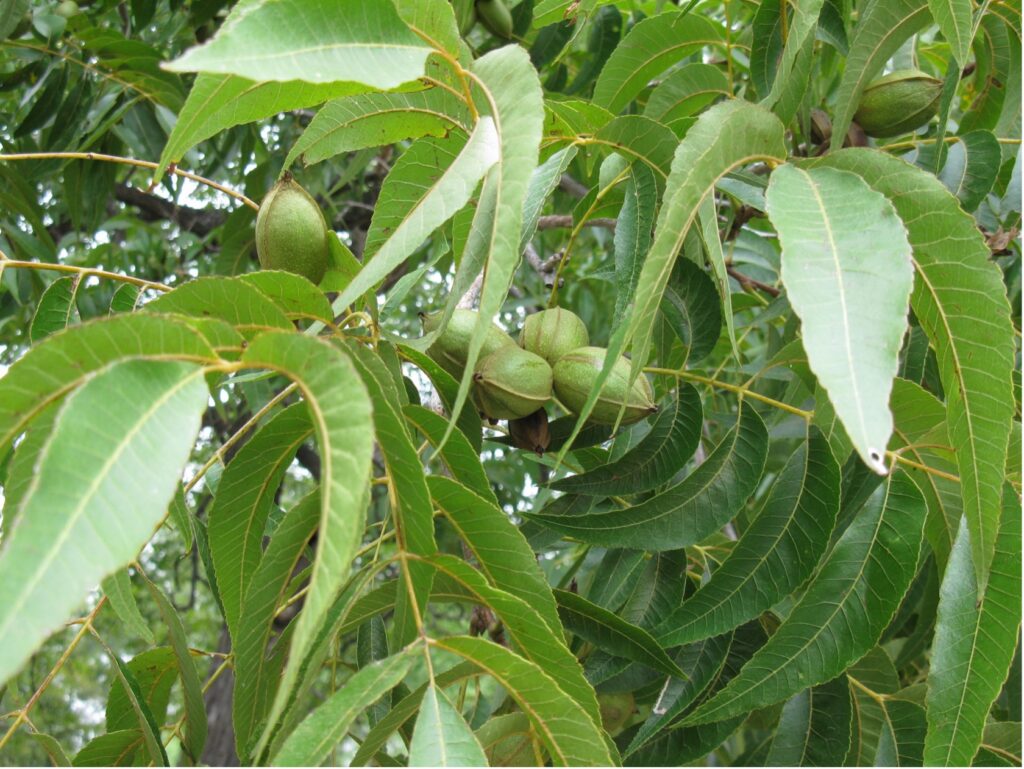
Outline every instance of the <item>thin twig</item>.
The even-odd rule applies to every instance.
[[[91,160],[116,163],[155,170],[160,169],[160,164],[153,162],[134,159],[120,156],[89,152],[43,152],[39,153],[26,153],[0,154],[0,161],[10,161],[48,159],[70,159]],[[259,205],[243,194],[217,182],[193,173],[181,170],[172,164],[167,171],[181,177],[206,185],[240,201],[254,210],[259,210]]]

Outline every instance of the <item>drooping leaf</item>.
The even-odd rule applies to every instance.
[[[501,509],[454,480],[433,474],[426,479],[433,501],[449,520],[476,558],[481,569],[496,586],[528,602],[544,619],[553,632],[558,632],[561,627],[557,614],[556,604],[547,580],[538,565],[533,552],[523,536]]]
[[[472,281],[482,268],[483,273],[478,316],[466,355],[466,368],[452,412],[458,415],[467,399],[474,369],[489,326],[506,298],[513,275],[521,257],[520,247],[524,205],[533,173],[538,164],[543,119],[541,87],[537,73],[524,50],[517,46],[507,46],[491,52],[474,61],[472,69],[477,83],[485,91],[490,119],[494,121],[499,145],[496,163],[487,171],[469,238],[445,310],[445,324],[461,294],[456,288],[460,279]]]
[[[966,65],[970,51],[973,31],[973,4],[968,0],[929,0],[928,4],[932,15],[949,45],[958,65],[962,68]]]
[[[840,470],[823,435],[813,427],[808,442],[795,452],[781,472],[761,510],[722,564],[714,572],[710,581],[659,623],[654,634],[663,646],[674,646],[721,634],[752,619],[798,588],[809,578],[827,547],[839,506]]]
[[[58,279],[49,285],[41,296],[31,323],[29,335],[33,344],[37,343],[45,337],[70,325],[76,312],[75,300],[79,282],[79,278],[71,276]]]
[[[413,142],[396,160],[382,183],[379,197],[375,206],[364,246],[364,262],[373,257],[410,215],[422,205],[427,205],[433,189],[447,169],[452,166],[467,143],[467,135],[459,131],[454,131],[446,137],[436,137],[428,136]],[[472,186],[467,178],[467,187]],[[420,240],[427,238],[425,233]]]
[[[1013,366],[1014,335],[1000,270],[989,259],[989,252],[972,218],[962,212],[953,198],[935,177],[888,155],[868,150],[850,150],[829,154],[826,165],[856,172],[875,189],[889,198],[907,227],[917,274],[910,305],[935,349],[943,389],[946,394],[947,424],[963,489],[964,508],[971,534],[974,566],[982,590],[994,550],[1010,424],[1014,410],[1011,377]]]
[[[374,93],[349,96],[334,100],[322,107],[290,150],[284,164],[286,168],[300,158],[307,167],[345,152],[389,144],[422,136],[443,136],[455,126],[469,133],[469,117],[463,100],[445,88],[432,88],[408,93]]]
[[[333,320],[329,303],[321,290],[304,277],[293,273],[274,270],[262,270],[237,276],[239,281],[253,285],[274,302],[290,320],[303,319],[313,319],[328,322]]]
[[[312,107],[332,99],[362,92],[367,88],[361,84],[345,82],[309,83],[298,80],[279,82],[259,82],[229,74],[203,74],[197,76],[162,152],[157,180],[169,164],[179,162],[188,150],[200,142],[234,126],[251,122],[284,112]]]
[[[965,211],[974,212],[992,189],[997,177],[1001,155],[999,142],[991,132],[983,130],[974,130],[960,136],[948,147],[945,163],[938,177],[960,201]]]
[[[321,457],[321,513],[318,532],[318,544],[307,595],[292,638],[291,652],[267,722],[271,727],[276,723],[299,680],[299,669],[314,642],[317,632],[346,579],[363,530],[373,449],[373,428],[370,398],[352,363],[340,349],[311,336],[271,332],[255,338],[242,357],[248,366],[274,370],[296,381],[309,405]],[[268,727],[261,737],[257,752],[261,754],[275,731]]]
[[[496,680],[528,716],[536,732],[556,766],[608,766],[612,761],[600,730],[579,704],[569,697],[538,667],[503,647],[482,639],[465,636],[453,636],[431,641],[433,647],[453,653],[473,663]]]
[[[246,590],[236,631],[233,637],[234,669],[234,684],[232,700],[232,721],[238,755],[243,758],[251,739],[253,727],[264,716],[276,683],[270,679],[270,666],[265,650],[272,631],[275,612],[286,595],[290,580],[309,540],[315,532],[320,512],[320,496],[318,491],[307,496],[287,512],[276,528]]]
[[[554,593],[559,603],[559,613],[567,630],[612,654],[641,663],[670,675],[682,678],[686,675],[648,632],[571,591],[559,590]]]
[[[311,712],[295,729],[285,742],[273,761],[273,766],[317,766],[325,759],[332,747],[343,739],[353,721],[371,704],[399,683],[405,676],[413,660],[412,652],[404,652],[364,667],[349,678],[345,685]]]
[[[784,705],[767,760],[766,766],[842,766],[849,748],[851,719],[851,695],[844,675],[830,681],[807,689],[792,698]]]
[[[480,180],[497,159],[499,138],[494,120],[486,116],[479,120],[465,146],[454,161],[405,214],[375,254],[345,288],[331,306],[338,313],[378,283],[419,247],[427,236],[465,206]]]
[[[989,711],[1008,673],[1017,643],[1021,619],[1021,510],[1019,501],[1011,488],[1004,490],[1002,518],[988,585],[984,593],[979,591],[971,559],[973,551],[967,526],[961,525],[942,581],[928,683],[927,708],[928,728],[925,746],[925,760],[928,765],[950,766],[970,763],[979,749]]]
[[[23,500],[18,525],[6,538],[0,556],[0,681],[10,678],[51,631],[59,627],[102,579],[135,559],[163,515],[196,436],[208,393],[200,368],[194,364],[165,361],[131,360],[117,363],[96,375],[66,400],[40,459],[34,481]]]
[[[111,766],[130,766],[138,749],[143,743],[143,735],[140,729],[125,729],[101,734],[91,740],[80,749],[75,755],[71,766],[94,766],[98,767]]]
[[[275,414],[245,443],[225,469],[219,481],[207,520],[207,535],[226,622],[233,638],[237,632],[242,608],[250,583],[262,557],[262,546],[267,520],[273,507],[279,486],[299,447],[313,435],[314,429],[307,404],[297,403]]]
[[[607,61],[596,82],[593,101],[616,115],[645,88],[649,82],[666,69],[705,46],[720,44],[722,35],[719,27],[703,15],[666,12],[658,14],[637,23],[626,35]]]
[[[272,300],[256,287],[239,278],[207,277],[188,281],[172,291],[154,299],[144,306],[145,312],[174,313],[205,318],[218,318],[232,325],[248,340],[262,331],[274,329],[293,329],[292,323],[285,314]]]
[[[466,767],[487,765],[487,759],[481,745],[461,714],[455,708],[445,693],[432,684],[425,693],[409,747],[409,766]]]
[[[126,358],[144,356],[177,357],[198,362],[215,362],[218,358],[203,338],[187,325],[175,318],[138,315],[129,315],[88,322],[49,337],[15,362],[0,381],[0,452],[4,452],[29,421],[91,374],[107,364]]]
[[[172,71],[231,74],[257,81],[303,81],[311,83],[330,83],[339,81],[338,73],[344,73],[344,79],[385,90],[415,79],[423,74],[425,63],[431,49],[403,23],[391,2],[364,3],[359,0],[282,0],[278,2],[254,2],[232,17],[207,44],[187,50],[182,56],[165,66]]]
[[[785,156],[782,124],[774,115],[754,105],[741,101],[731,101],[716,105],[703,113],[676,150],[652,244],[640,275],[627,335],[632,340],[634,377],[647,362],[655,316],[676,257],[702,201],[718,180],[735,167],[759,159],[770,158],[781,161]]]
[[[880,474],[886,473],[885,452],[893,427],[888,404],[893,380],[897,372],[899,350],[908,325],[907,314],[913,279],[910,247],[905,229],[889,201],[854,174],[826,169],[802,170],[786,164],[774,170],[767,193],[768,211],[782,241],[782,277],[791,305],[801,320],[803,343],[812,370],[823,385],[851,441],[865,463]]]
[[[697,447],[703,422],[703,411],[699,395],[692,386],[681,382],[670,407],[661,410],[650,431],[641,442],[617,460],[584,473],[564,478],[552,484],[552,488],[564,492],[606,496],[637,493],[649,490],[668,482],[692,456]]]
[[[150,645],[155,645],[155,640],[152,630],[147,624],[140,611],[132,589],[129,573],[125,570],[120,570],[103,580],[102,589],[115,612],[124,625],[135,635]]]
[[[405,425],[397,392],[381,359],[359,345],[349,345],[348,352],[371,397],[375,430],[389,478],[388,489],[398,546],[405,553],[428,557],[438,549],[434,536],[433,509],[423,466]],[[402,566],[410,572],[408,578],[415,594],[416,608],[408,607],[409,594],[403,591],[399,596],[395,620],[396,644],[403,647],[414,639],[418,632],[414,618],[423,614],[429,597],[431,572],[415,561]]]
[[[700,541],[730,520],[739,510],[756,487],[762,474],[768,447],[768,436],[763,422],[752,406],[743,403],[736,425],[707,459],[680,483],[641,503],[622,509],[571,516],[563,516],[538,513],[527,517],[548,527],[590,544],[658,551],[677,549]]]
[[[169,600],[161,590],[146,578],[146,584],[163,621],[167,628],[171,647],[174,653],[182,686],[185,714],[184,713],[185,728],[181,744],[183,749],[193,763],[197,763],[202,754],[207,736],[207,715],[200,680],[187,641],[185,630],[177,613]]]
[[[788,698],[804,688],[829,681],[873,647],[897,609],[913,577],[921,544],[925,513],[923,499],[912,482],[897,472],[873,495],[837,543],[806,592],[779,629],[730,684],[686,718],[686,725],[717,721]]]
[[[656,177],[650,167],[643,164],[635,163],[630,166],[630,175],[624,189],[624,202],[616,220],[614,239],[615,270],[617,286],[614,322],[618,323],[623,316],[636,287],[644,257],[649,247],[656,208],[658,191]]]
[[[498,503],[477,452],[459,429],[451,433],[440,452],[442,459],[454,478],[473,492],[497,507]],[[423,406],[412,404],[403,407],[403,413],[407,421],[418,429],[435,448],[440,445],[447,430],[447,419]]]
[[[929,19],[928,0],[870,0],[860,12],[836,98],[837,109],[832,122],[831,151],[837,151],[842,147],[865,86],[880,74],[884,65],[908,39],[926,25]]]
[[[720,335],[722,323],[722,309],[713,281],[703,270],[690,260],[678,260],[674,268],[672,277],[665,289],[660,309],[669,327],[685,348],[684,364],[692,366],[706,357],[714,348]],[[731,300],[727,275],[724,282],[718,281],[724,293],[726,311],[731,314]],[[714,241],[718,244],[717,223],[712,204],[710,210]],[[721,256],[719,244],[716,257]],[[734,331],[730,331],[730,340],[734,335]],[[723,257],[721,267],[725,268]]]

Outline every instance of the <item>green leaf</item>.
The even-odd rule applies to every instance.
[[[441,457],[451,473],[452,477],[474,493],[484,498],[496,507],[498,502],[477,452],[460,430],[455,430],[449,437],[440,450]],[[403,413],[407,421],[418,429],[434,447],[440,446],[447,429],[448,419],[423,406],[410,404],[403,407]]]
[[[503,511],[484,498],[477,495],[456,481],[436,474],[426,479],[433,501],[451,523],[477,560],[482,571],[496,587],[524,600],[538,612],[553,632],[560,632],[561,625],[558,618],[556,604],[547,581],[529,544]]]
[[[207,536],[226,622],[233,639],[238,631],[239,620],[249,585],[262,557],[262,546],[267,520],[274,506],[278,489],[298,449],[314,433],[309,411],[305,403],[296,403],[274,415],[242,446],[222,474],[207,518]]]
[[[451,414],[457,398],[459,383],[423,352],[401,344],[398,349],[402,357],[413,363],[429,378],[447,412]],[[480,415],[475,409],[463,409],[456,420],[457,427],[466,437],[474,451],[478,456],[482,448],[482,427]]]
[[[139,286],[127,283],[122,283],[114,292],[110,302],[109,311],[110,314],[125,312],[132,312],[137,308],[140,296],[142,292]]]
[[[121,686],[134,719],[133,725],[138,727],[132,731],[141,732],[141,744],[145,745],[150,763],[156,766],[170,766],[169,760],[161,740],[160,730],[153,713],[149,708],[143,692],[132,672],[101,636],[95,636],[113,664],[114,675]]]
[[[928,4],[932,15],[949,45],[958,66],[962,68],[966,66],[970,52],[973,33],[973,3],[969,0],[929,0]]]
[[[577,702],[568,696],[540,668],[501,646],[481,639],[464,636],[453,636],[431,641],[432,647],[453,653],[471,662],[495,679],[528,716],[538,736],[548,751],[554,766],[607,766],[613,763],[600,730]]]
[[[971,560],[972,552],[969,529],[961,524],[942,582],[928,683],[927,706],[928,728],[925,746],[925,760],[928,765],[968,765],[977,753],[990,708],[1001,690],[1015,652],[1021,619],[1021,508],[1014,491],[1007,486],[1003,496],[1003,513],[988,585],[984,593],[979,590]]]
[[[507,46],[493,51],[474,61],[472,69],[476,83],[484,91],[490,119],[493,120],[499,143],[497,162],[488,171],[483,184],[469,239],[445,311],[445,324],[461,293],[455,289],[460,277],[475,276],[481,268],[483,275],[479,304],[479,313],[467,352],[466,368],[453,409],[453,414],[459,414],[469,394],[473,371],[489,327],[506,297],[516,268],[521,260],[520,246],[523,224],[523,210],[533,173],[537,166],[543,126],[542,91],[538,76],[525,50],[517,46]]]
[[[577,147],[569,146],[553,154],[533,171],[524,202],[523,224],[520,251],[524,250],[536,233],[537,224],[545,203],[559,185],[563,175],[578,153]],[[623,223],[619,220],[619,227]]]
[[[458,156],[415,203],[405,211],[400,223],[394,224],[389,236],[331,305],[338,314],[382,280],[418,248],[429,235],[467,204],[479,181],[498,158],[498,137],[495,122],[486,116],[479,120],[468,141]]]
[[[70,325],[77,311],[75,300],[80,279],[71,276],[57,279],[47,287],[40,299],[31,323],[29,335],[34,345],[47,336]]]
[[[731,96],[728,78],[719,68],[713,65],[701,63],[690,63],[670,72],[652,91],[644,108],[643,115],[671,127],[676,122],[696,114],[721,96]]]
[[[929,21],[928,0],[870,0],[860,12],[836,98],[837,107],[832,124],[831,151],[838,151],[842,146],[864,89],[881,71],[884,65],[910,37],[922,29]]]
[[[716,345],[721,332],[722,314],[718,293],[710,277],[699,267],[687,258],[676,262],[672,277],[665,289],[660,309],[670,328],[685,348],[684,364],[692,366],[710,354]],[[722,255],[717,232],[717,218],[712,204],[709,212],[716,260]],[[719,281],[726,309],[731,314],[731,291],[726,273],[724,281]],[[734,331],[730,331],[730,339],[734,338]],[[723,257],[720,266],[725,269]],[[716,279],[719,271],[715,267]]]
[[[369,731],[352,760],[351,766],[366,766],[370,761],[382,757],[379,753],[393,733],[406,724],[417,712],[430,683],[425,683],[398,701],[382,720]],[[436,673],[433,684],[442,689],[472,678],[477,678],[480,674],[476,666],[468,662],[462,662],[442,672]],[[404,730],[407,735],[409,730]]]
[[[184,628],[176,611],[162,591],[147,578],[146,583],[163,620],[168,629],[170,643],[175,656],[182,686],[185,714],[185,730],[181,745],[186,754],[194,764],[199,762],[207,736],[207,717],[201,684],[189,648]]]
[[[685,674],[647,631],[621,618],[615,614],[570,591],[556,590],[555,595],[559,605],[559,614],[567,630],[613,655],[638,662],[671,676],[686,678]]]
[[[980,750],[974,761],[973,766],[1020,766],[1022,761],[1021,737],[1022,727],[1021,722],[989,722],[986,726]]]
[[[283,167],[289,168],[299,157],[307,167],[345,152],[391,144],[407,139],[425,136],[444,136],[455,126],[468,134],[470,121],[464,101],[445,88],[433,88],[407,93],[374,93],[349,96],[331,101],[321,108],[289,152]]]
[[[367,707],[401,682],[413,662],[413,652],[405,652],[364,667],[346,681],[345,685],[316,708],[298,725],[285,742],[273,762],[273,766],[318,766],[324,761],[331,749],[343,739],[354,721]]]
[[[764,109],[742,101],[730,101],[712,107],[703,113],[676,150],[651,248],[643,265],[632,310],[627,337],[632,339],[634,377],[647,362],[656,314],[676,257],[702,201],[718,180],[733,168],[755,160],[769,158],[781,161],[786,155],[783,139],[784,127],[776,117]]]
[[[155,645],[155,638],[152,631],[141,614],[133,592],[128,571],[123,569],[117,571],[102,581],[101,586],[117,616],[129,631],[149,645]]]
[[[0,41],[5,40],[19,24],[29,9],[29,0],[0,0]]]
[[[248,366],[274,370],[297,382],[309,407],[320,451],[322,496],[317,548],[308,592],[293,635],[290,654],[257,753],[262,753],[272,736],[272,730],[299,680],[299,669],[314,643],[317,632],[346,580],[364,528],[373,450],[372,406],[368,393],[351,361],[340,349],[311,336],[270,332],[251,341],[242,361]]]
[[[699,395],[693,387],[685,383],[680,383],[670,408],[662,409],[647,435],[635,446],[615,461],[586,472],[564,478],[551,484],[553,489],[570,493],[609,496],[644,492],[668,482],[693,455],[699,442],[704,417]]]
[[[989,258],[989,251],[972,218],[961,211],[956,201],[935,177],[890,156],[868,150],[850,150],[828,155],[826,165],[856,172],[875,189],[890,198],[908,229],[917,274],[910,305],[935,349],[947,406],[947,425],[955,454],[963,491],[964,508],[971,534],[974,566],[982,592],[994,550],[1010,427],[1014,410],[1011,375],[1013,369],[1014,335],[1001,271]]]
[[[630,174],[624,189],[624,202],[617,218],[614,236],[614,249],[616,284],[615,325],[621,320],[635,291],[644,257],[649,247],[657,203],[658,190],[656,177],[650,167],[643,164],[633,163],[630,168]]]
[[[763,421],[751,405],[743,403],[736,426],[725,437],[708,458],[680,483],[637,505],[622,509],[571,516],[532,514],[528,518],[589,544],[659,551],[671,550],[697,543],[718,529],[735,516],[759,483],[767,454],[768,436]]]
[[[824,388],[851,441],[865,463],[879,474],[887,473],[885,451],[892,433],[892,416],[888,405],[902,341],[908,327],[907,314],[914,270],[906,230],[890,202],[855,174],[820,167],[806,171],[786,164],[774,170],[767,192],[768,212],[782,242],[782,276],[792,308],[801,319],[803,345],[811,368]]]
[[[875,645],[900,603],[913,578],[921,544],[925,512],[922,496],[911,481],[897,472],[875,492],[832,550],[815,578],[783,624],[729,685],[687,717],[683,724],[696,724],[717,721],[789,698],[804,688],[831,680]]]
[[[253,728],[265,714],[277,682],[269,678],[270,666],[266,653],[277,608],[287,596],[291,578],[318,523],[321,505],[319,490],[305,497],[285,514],[275,530],[251,579],[242,604],[238,625],[233,638],[234,668],[235,679],[232,701],[232,720],[238,756],[244,756],[252,735]]]
[[[666,69],[706,46],[722,44],[720,28],[704,15],[669,12],[658,14],[637,23],[627,34],[606,62],[596,82],[593,99],[595,104],[617,114],[645,88],[649,82]]]
[[[239,278],[205,277],[188,281],[172,291],[158,297],[144,306],[145,311],[160,313],[174,313],[202,318],[218,318],[234,326],[246,339],[250,339],[261,331],[273,329],[292,329],[293,325],[284,312],[266,295],[256,287]]]
[[[469,596],[495,611],[514,646],[526,658],[554,679],[559,688],[580,704],[596,725],[601,722],[600,710],[593,688],[584,676],[583,670],[564,644],[561,628],[552,628],[546,624],[542,615],[530,603],[506,591],[490,587],[479,571],[455,556],[440,554],[429,559],[428,563],[437,570],[439,576],[443,576],[467,591]]]
[[[639,115],[625,115],[613,119],[596,132],[590,143],[604,146],[628,159],[644,162],[657,176],[657,180],[662,181],[668,176],[674,151],[678,143],[676,135],[667,127],[647,117]]]
[[[237,280],[254,286],[275,303],[290,320],[303,319],[313,319],[328,322],[333,320],[329,303],[323,293],[318,287],[302,276],[288,272],[268,270],[262,270],[238,276]]]
[[[179,162],[188,150],[200,142],[234,126],[251,122],[278,114],[311,107],[333,99],[362,92],[366,87],[357,83],[337,82],[315,84],[294,80],[283,82],[257,82],[233,75],[213,74],[200,74],[196,78],[161,154],[159,171],[156,175],[157,181],[168,164]]]
[[[209,394],[198,365],[177,362],[135,360],[118,363],[96,375],[66,400],[40,459],[35,479],[23,500],[17,527],[9,533],[0,555],[0,681],[6,681],[53,630],[57,629],[103,578],[135,559],[165,512],[196,435]]]
[[[34,731],[29,733],[30,738],[45,751],[52,765],[56,767],[68,767],[72,766],[71,762],[68,758],[63,748],[57,740],[48,734]],[[103,765],[109,765],[108,761]]]
[[[429,205],[427,198],[446,170],[452,166],[467,143],[467,136],[460,131],[453,131],[450,135],[443,137],[425,137],[414,142],[400,155],[383,181],[366,238],[363,260],[367,261],[374,256],[408,217],[422,205]],[[467,188],[474,184],[467,180]]]
[[[38,457],[48,441],[59,412],[60,401],[55,401],[48,406],[30,423],[9,460],[3,486],[4,506],[2,528],[3,532],[10,532],[15,524],[17,511],[21,508],[22,499],[31,487],[35,476]]]
[[[849,748],[852,711],[849,688],[845,676],[839,676],[831,681],[805,690],[792,698],[784,705],[768,755],[767,766],[841,766]]]
[[[467,767],[489,765],[483,749],[473,732],[445,694],[432,684],[425,693],[409,747],[408,766]]]
[[[780,473],[761,510],[708,582],[659,623],[653,634],[663,646],[674,646],[721,634],[754,618],[800,587],[810,576],[828,545],[839,507],[840,469],[832,455],[825,437],[813,427],[808,441],[794,453]]]
[[[675,655],[674,660],[687,674],[686,678],[668,678],[656,702],[653,711],[634,736],[625,753],[627,758],[649,742],[664,737],[669,725],[715,682],[725,665],[733,639],[731,632],[681,648]]]
[[[181,57],[163,66],[172,71],[231,74],[257,81],[303,81],[311,83],[332,83],[341,80],[356,82],[384,90],[421,77],[431,49],[405,25],[390,2],[365,3],[360,0],[257,0],[232,17],[207,44],[187,50]]]
[[[105,733],[94,738],[81,748],[73,759],[72,766],[130,766],[137,750],[143,743],[143,735],[140,729],[127,729]]]
[[[810,74],[809,63],[813,49],[813,42],[824,0],[812,0],[797,5],[790,20],[785,45],[774,71],[770,90],[762,101],[763,106],[774,108],[784,123],[788,123],[792,118],[807,86]]]
[[[485,753],[488,766],[524,766],[534,759],[534,741],[529,719],[521,712],[493,716],[476,730],[475,734]]]
[[[855,685],[853,689],[854,701],[854,723],[858,726],[847,762],[855,760],[878,766],[921,766],[925,731],[925,710],[915,703],[875,693],[868,693]]]
[[[31,420],[94,372],[111,362],[125,358],[149,356],[174,357],[201,362],[216,362],[217,357],[205,340],[191,328],[179,319],[138,315],[127,315],[89,322],[49,337],[15,362],[0,381],[0,454],[4,451]]]
[[[397,393],[387,370],[380,357],[360,345],[354,344],[348,347],[349,355],[371,396],[376,437],[382,453],[389,479],[388,492],[398,546],[405,553],[428,557],[438,550],[434,535],[433,509],[422,463],[405,425]],[[409,571],[409,579],[416,597],[417,607],[411,611],[406,602],[411,597],[404,591],[399,594],[395,620],[396,644],[403,647],[414,639],[419,632],[413,619],[424,614],[429,596],[431,572],[415,562],[401,565]]]
[[[170,647],[163,646],[150,649],[137,655],[125,664],[141,692],[145,692],[145,702],[156,721],[163,722],[167,714],[171,688],[178,678],[175,654]],[[106,705],[106,731],[111,732],[138,727],[137,717],[130,697],[131,693],[118,677],[113,677]]]
[[[960,136],[948,147],[945,163],[939,175],[940,180],[960,201],[965,211],[972,212],[978,208],[995,184],[1001,162],[1001,152],[999,142],[991,132],[983,130],[974,130]]]

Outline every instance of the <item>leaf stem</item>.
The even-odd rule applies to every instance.
[[[116,163],[154,170],[161,168],[158,163],[119,156],[92,152],[41,152],[37,153],[24,153],[0,154],[0,161],[12,161],[46,159],[70,159],[91,160]],[[202,176],[180,169],[173,165],[166,170],[175,175],[203,184],[219,191],[241,202],[254,210],[258,210],[260,205],[243,194],[226,186]]]
[[[752,390],[746,386],[736,385],[685,371],[650,367],[646,367],[644,371],[658,375],[674,376],[678,379],[684,379],[701,383],[709,386],[727,390],[759,401],[808,420],[813,417],[815,412],[801,409],[763,395]]]

